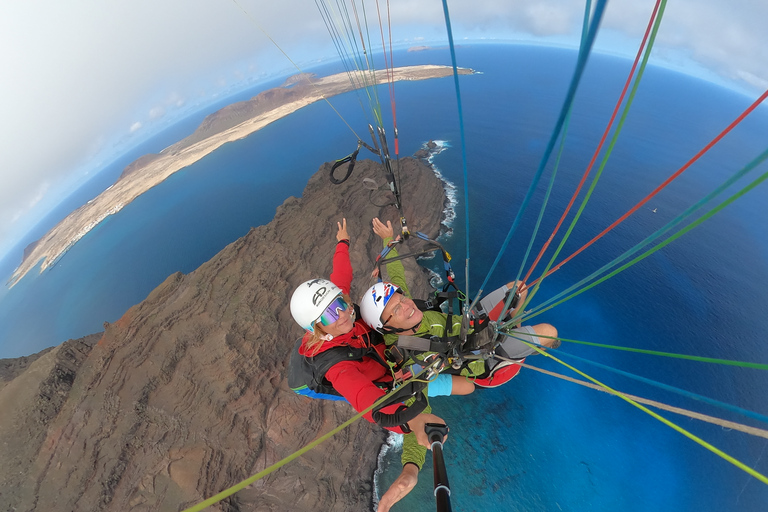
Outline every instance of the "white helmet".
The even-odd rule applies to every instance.
[[[342,291],[340,288],[327,279],[313,279],[302,284],[295,290],[291,298],[290,307],[291,313],[294,319],[301,327],[310,332],[314,331],[314,326],[325,310]]]
[[[379,282],[368,289],[364,295],[360,303],[361,316],[364,322],[376,330],[382,329],[383,325],[381,316],[386,305],[396,292],[400,292],[400,288],[392,283],[384,282]]]

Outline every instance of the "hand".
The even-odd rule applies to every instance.
[[[343,218],[342,222],[337,222],[338,230],[336,235],[337,241],[345,240],[349,241],[349,236],[347,232],[347,225],[346,220],[347,219]]]
[[[520,303],[524,302],[526,298],[528,293],[528,289],[526,285],[520,281],[513,281],[506,284],[507,288],[511,290],[517,283],[517,289],[516,293],[520,295]]]
[[[387,221],[387,223],[385,226],[377,217],[372,220],[373,229],[374,233],[380,237],[383,240],[387,238],[394,238],[394,231],[392,226],[391,221]]]
[[[425,423],[434,423],[445,424],[445,421],[436,415],[428,413],[421,413],[412,420],[407,423],[409,427],[416,437],[418,444],[431,449],[431,444],[426,433],[425,428]],[[444,442],[449,437],[446,435]]]
[[[418,476],[419,468],[413,464],[406,464],[401,473],[386,492],[380,497],[378,508],[378,512],[388,512],[392,506],[410,492],[415,486],[418,480]]]

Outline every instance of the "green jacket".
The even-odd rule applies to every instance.
[[[429,335],[444,337],[448,315],[437,311],[424,311],[422,321],[413,336],[419,337]],[[405,271],[401,261],[395,261],[386,265],[389,281],[401,288],[406,297],[412,298],[405,279]],[[478,376],[485,372],[485,363],[481,361],[472,361],[461,372],[462,376],[469,377]],[[459,336],[461,327],[461,315],[453,315],[451,328],[447,336]],[[385,334],[384,339],[387,346],[397,343],[398,334]],[[423,359],[429,353],[419,354],[419,359]],[[397,256],[396,249],[391,250],[390,254]],[[385,247],[390,239],[385,239],[384,243]]]
[[[446,326],[448,315],[437,311],[424,311],[422,321],[413,336],[433,335],[441,337],[445,336]],[[409,462],[416,464],[420,469],[424,463],[427,449],[417,444],[414,434],[408,434],[404,436],[402,460],[403,465]],[[400,287],[406,297],[412,298],[405,277],[405,269],[400,260],[385,264],[388,277],[388,281]],[[468,363],[461,371],[461,375],[469,378],[481,375],[486,371],[484,361],[476,360]],[[461,328],[461,315],[453,315],[450,330],[446,335],[450,336],[459,336]],[[384,340],[388,346],[397,343],[398,334],[384,334]],[[391,258],[399,255],[394,247],[390,252]],[[420,360],[430,353],[422,353],[415,357]],[[383,240],[385,246],[391,239]],[[431,412],[429,405],[424,412]],[[419,361],[408,361],[412,363]]]
[[[413,463],[420,469],[422,468],[426,458],[427,448],[418,444],[415,434],[412,433],[404,435],[403,441],[403,449],[401,459],[402,464]],[[389,280],[400,287],[407,296],[410,297],[409,291],[405,282],[405,270],[400,260],[386,265],[387,272],[389,273]],[[388,338],[386,334],[385,339],[388,346],[398,341],[395,334],[394,339]],[[399,254],[393,247],[389,254],[395,257]],[[423,412],[426,413],[431,413],[431,406],[427,405]],[[387,239],[383,241],[385,246],[392,239]],[[426,388],[424,392],[426,395]]]

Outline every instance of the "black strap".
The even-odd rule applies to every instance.
[[[354,168],[356,161],[357,156],[359,152],[359,146],[353,153],[342,159],[336,161],[330,170],[329,177],[331,182],[337,185],[342,183],[348,179],[352,172]],[[339,179],[335,178],[334,173],[337,168],[347,162],[350,163],[347,169],[346,173],[343,178]]]
[[[406,424],[424,411],[428,403],[423,391],[427,384],[426,382],[412,381],[402,386],[384,403],[375,408],[372,414],[372,419],[378,424],[386,428],[392,428]],[[380,410],[394,403],[405,401],[413,396],[417,400],[409,406],[402,405],[393,413],[384,413]]]
[[[444,355],[448,350],[450,345],[436,336],[428,337],[430,338],[411,336],[398,336],[397,344],[398,348],[410,350],[416,352],[436,352]]]
[[[349,178],[354,168],[358,154],[361,148],[364,147],[373,153],[379,155],[378,149],[375,149],[361,140],[358,140],[358,144],[356,150],[349,155],[335,162],[330,170],[329,176],[332,183],[337,185],[342,183]],[[350,163],[343,178],[339,179],[335,178],[334,173],[337,168],[348,162]]]

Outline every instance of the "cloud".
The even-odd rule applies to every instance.
[[[525,23],[534,35],[543,36],[555,34],[566,34],[572,29],[574,22],[574,18],[571,12],[559,8],[555,5],[544,3],[533,3],[528,5],[524,12],[526,17]]]
[[[748,71],[744,70],[737,70],[737,77],[745,82],[754,86],[759,89],[768,90],[768,80],[764,77],[760,77]]]
[[[13,213],[11,217],[11,224],[15,223],[31,209],[35,207],[45,196],[50,187],[50,182],[47,181],[40,184],[35,194],[29,198],[26,199],[26,204],[24,208]]]
[[[138,121],[137,121],[130,125],[129,131],[130,133],[134,133],[142,128],[142,123]]]
[[[166,112],[165,108],[161,107],[162,106],[158,106],[153,108],[149,110],[149,116],[151,120],[155,120],[160,118],[164,116]]]
[[[27,189],[27,193],[14,198],[15,200],[0,204],[0,237],[21,236],[29,226],[20,225],[20,221],[28,216],[30,211],[34,209],[46,196],[51,188],[51,182],[46,181],[37,184],[35,188]]]

